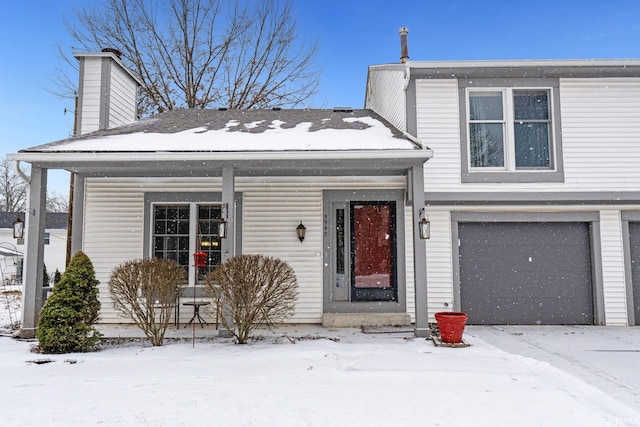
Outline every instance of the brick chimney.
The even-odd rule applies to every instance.
[[[406,27],[401,27],[399,30],[401,46],[401,50],[400,59],[401,63],[405,63],[409,58],[408,49],[407,34],[408,36],[408,28]]]
[[[105,48],[99,53],[75,53],[74,55],[79,61],[79,78],[76,113],[76,124],[75,135],[77,136],[100,130],[104,130],[135,121],[137,117],[137,95],[141,82],[122,62],[120,52],[115,49]]]

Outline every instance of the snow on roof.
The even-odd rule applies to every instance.
[[[190,152],[287,151],[303,150],[307,151],[374,150],[410,150],[418,148],[415,143],[371,110],[357,110],[342,112],[327,110],[174,110],[155,117],[117,128],[27,149],[21,152]]]

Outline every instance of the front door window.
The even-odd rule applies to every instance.
[[[394,255],[395,251],[395,201],[377,201],[375,202],[351,202],[350,208],[351,224],[351,292],[353,301],[397,301],[397,290]]]

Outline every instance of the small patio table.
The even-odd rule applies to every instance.
[[[208,305],[211,303],[208,301],[189,301],[182,304],[185,306],[193,306],[194,310],[193,317],[185,324],[184,328],[190,325],[197,319],[203,329],[204,324],[209,324],[200,316],[200,307]]]

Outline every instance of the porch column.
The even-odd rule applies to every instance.
[[[46,213],[47,169],[32,165],[31,170],[31,177],[28,192],[28,212],[25,216],[26,222],[26,236],[23,275],[22,321],[20,330],[18,334],[21,338],[34,338],[39,316],[43,303],[43,294],[44,241]]]
[[[71,225],[71,243],[70,252],[71,258],[77,252],[82,250],[83,234],[84,201],[85,189],[85,175],[75,174],[73,189],[73,203],[71,211],[73,214]]]
[[[424,183],[424,165],[420,164],[413,167],[409,170],[410,187],[412,203],[412,210],[413,252],[414,274],[415,306],[415,336],[430,338],[430,332],[428,321],[427,284],[426,261],[426,242],[420,238],[418,223],[420,220],[420,210],[425,206]]]
[[[225,218],[228,224],[227,235],[226,239],[221,239],[221,261],[223,262],[235,255],[235,207],[234,203],[235,185],[235,177],[233,167],[223,167],[222,172],[222,203],[223,209],[222,214],[227,216]],[[228,325],[233,325],[233,320],[229,311],[222,307],[222,313]],[[226,329],[219,329],[219,336],[229,338],[233,335]]]

